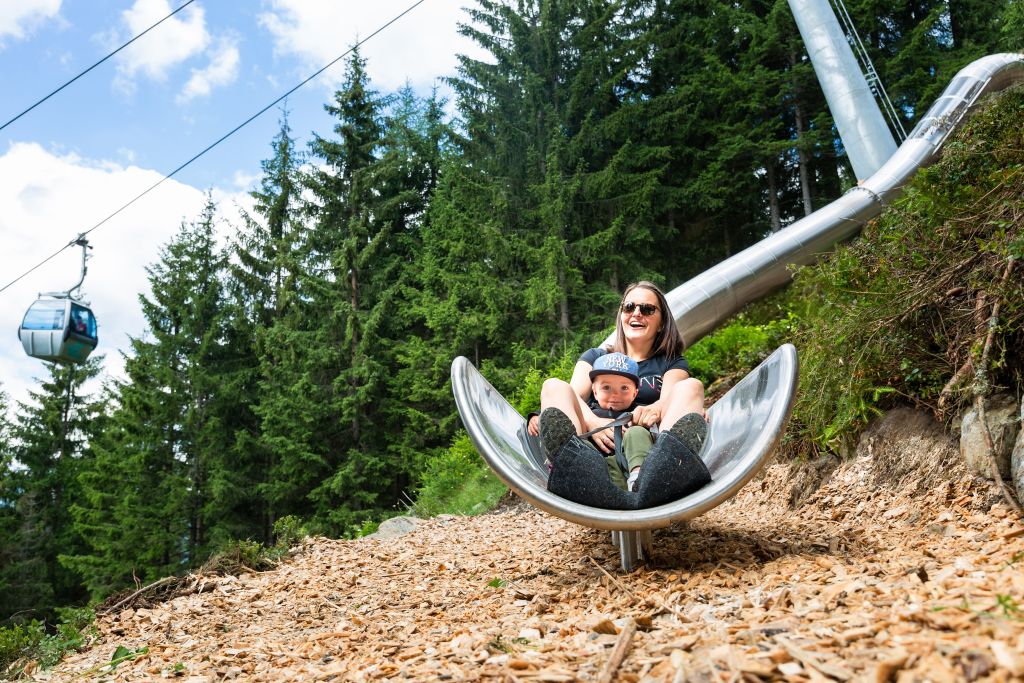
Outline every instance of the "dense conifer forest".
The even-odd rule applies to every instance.
[[[836,198],[855,182],[785,0],[696,1],[692,0],[475,0],[463,29],[490,54],[481,62],[464,57],[450,84],[453,98],[376,91],[357,50],[326,109],[334,118],[333,130],[314,132],[310,145],[299,147],[284,110],[243,225],[225,224],[213,200],[178,232],[147,270],[151,289],[140,297],[147,324],[126,352],[126,378],[89,393],[82,386],[99,372],[95,359],[81,367],[51,367],[28,402],[9,407],[1,396],[0,445],[0,625],[53,617],[55,608],[84,604],[124,588],[200,566],[212,553],[242,539],[271,544],[283,529],[298,527],[333,536],[351,535],[415,497],[424,473],[447,449],[460,426],[447,378],[451,360],[461,354],[478,364],[501,392],[605,337],[621,289],[642,278],[670,288]],[[1024,50],[1024,0],[851,0],[845,4],[908,131],[962,66],[987,53]]]

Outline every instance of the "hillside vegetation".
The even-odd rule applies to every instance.
[[[796,422],[802,450],[845,449],[879,410],[904,402],[925,408],[948,422],[957,417],[968,402],[998,390],[1021,396],[1024,378],[1024,270],[1015,269],[1024,252],[1024,90],[1019,84],[985,103],[947,143],[938,162],[917,174],[901,199],[865,228],[861,236],[815,267],[800,270],[790,301],[801,321],[797,344],[801,350],[801,386]]]

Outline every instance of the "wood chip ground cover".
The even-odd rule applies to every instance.
[[[734,499],[694,521],[655,531],[653,557],[630,574],[622,573],[608,533],[579,527],[519,503],[484,516],[427,519],[408,535],[385,540],[309,540],[276,570],[239,576],[191,576],[192,593],[147,606],[128,607],[98,619],[96,640],[51,671],[31,671],[34,680],[321,681],[501,681],[505,682],[618,681],[653,683],[768,681],[1024,681],[1024,522],[994,499],[989,484],[957,474],[926,492],[879,487],[871,479],[868,457],[843,465],[800,508],[788,508],[789,467],[775,464]],[[112,654],[120,647],[142,654],[109,668]]]

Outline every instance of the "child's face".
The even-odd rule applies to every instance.
[[[602,408],[613,410],[626,410],[633,402],[638,392],[638,388],[632,380],[620,375],[612,374],[602,374],[595,377],[592,385],[592,389],[595,399]]]

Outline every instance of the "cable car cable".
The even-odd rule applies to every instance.
[[[194,2],[196,0],[188,0],[169,14],[158,21],[86,69],[63,84],[35,103],[0,126],[0,130],[4,129],[38,106],[52,97],[112,57],[125,48],[168,19],[172,17],[183,9]]]
[[[93,226],[79,234],[76,238],[15,279],[0,288],[1,293],[55,257],[70,246],[75,246],[79,240],[109,221],[140,199],[201,157],[229,137],[312,80],[388,27],[427,0],[418,0],[413,4],[333,60],[326,64],[301,82],[267,105],[184,163],[165,176]]]

